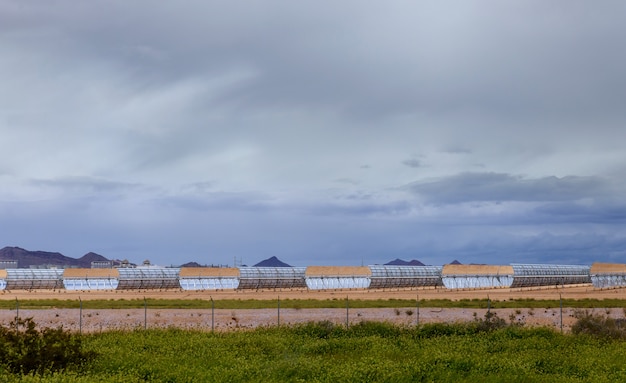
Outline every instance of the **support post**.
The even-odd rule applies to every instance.
[[[83,335],[82,334],[82,322],[83,314],[82,316],[83,306],[82,301],[79,295],[79,334]]]
[[[147,301],[144,295],[144,330],[148,329],[147,328]]]
[[[420,326],[419,325],[419,311],[420,307],[419,302],[419,295],[417,295],[416,302],[416,325]]]
[[[17,296],[16,299],[16,316],[15,321],[16,331],[19,331],[19,302]]]
[[[559,294],[560,298],[560,328],[562,334],[563,332],[563,305],[562,294]]]
[[[278,295],[277,302],[277,325],[280,326],[280,298]]]
[[[211,303],[211,329],[213,333],[214,331],[214,314],[215,316],[214,309],[214,301],[212,297],[212,296],[210,297]]]
[[[346,329],[350,328],[349,327],[349,299],[347,294],[346,299]]]

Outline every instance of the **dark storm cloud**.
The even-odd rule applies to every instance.
[[[438,265],[456,258],[473,262],[554,261],[575,263],[624,255],[624,162],[626,78],[625,22],[626,2],[488,1],[366,3],[354,0],[336,3],[267,1],[239,3],[192,0],[181,3],[137,1],[38,1],[0,0],[0,176],[0,241],[49,251],[73,247],[67,254],[78,255],[93,250],[115,257],[169,264],[171,254],[190,254],[183,261],[229,263],[234,255],[257,261],[276,254],[293,264],[349,264],[387,261],[399,257]],[[484,173],[467,173],[479,164]]]
[[[413,159],[409,159],[402,161],[402,164],[412,168],[418,168],[422,166],[421,162],[419,160],[412,158]]]
[[[457,203],[490,201],[495,202],[518,201],[532,202],[559,201],[570,201],[585,198],[602,197],[611,192],[611,186],[608,180],[598,177],[580,177],[576,176],[558,177],[527,178],[500,173],[464,173],[430,181],[421,181],[408,185],[407,188],[428,203],[441,204],[453,204]]]
[[[92,177],[65,177],[61,178],[44,180],[45,179],[32,180],[28,183],[33,186],[47,187],[64,190],[105,193],[120,192],[125,192],[133,190],[137,190],[146,187],[139,184],[133,183],[127,183],[114,181]]]

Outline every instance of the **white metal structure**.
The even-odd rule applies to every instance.
[[[559,265],[537,264],[512,264],[514,272],[514,279],[511,287],[553,286],[558,285],[591,283],[590,270],[590,266],[574,265]]]
[[[313,276],[307,276],[306,281],[306,286],[311,290],[343,289],[365,289],[369,288],[371,282],[370,277],[337,275],[338,276],[321,276],[317,277]]]
[[[5,289],[10,290],[19,289],[24,290],[47,289],[56,289],[63,288],[62,277],[63,273],[63,269],[6,269],[6,273],[7,275],[5,280],[6,284]]]
[[[306,287],[305,280],[306,267],[240,267],[239,270],[240,273],[238,289],[266,289],[289,288],[301,288]]]
[[[184,290],[212,290],[233,289],[237,289],[239,286],[239,278],[235,277],[210,277],[192,278],[182,277],[179,279],[180,287]]]
[[[148,267],[138,267],[134,268],[118,268],[119,276],[117,290],[135,289],[163,289],[180,288],[179,279],[179,268]]]
[[[510,287],[513,283],[513,275],[443,275],[442,277],[443,285],[448,289],[476,289]]]
[[[66,290],[114,290],[118,288],[119,282],[117,278],[63,278],[63,284]]]
[[[593,286],[597,288],[603,288],[626,287],[626,264],[620,264],[602,263],[596,262],[591,266],[590,273]]]
[[[442,286],[442,266],[413,266],[379,265],[370,265],[371,276],[369,288],[373,289],[390,288],[425,287],[433,287]]]

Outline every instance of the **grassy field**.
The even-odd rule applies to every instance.
[[[433,324],[414,327],[400,327],[382,323],[365,322],[348,328],[324,322],[288,327],[270,327],[247,331],[216,333],[170,329],[124,332],[108,332],[83,336],[83,348],[98,352],[96,359],[81,372],[69,372],[40,376],[16,376],[0,372],[0,380],[8,382],[226,382],[516,382],[607,382],[626,381],[626,344],[623,340],[601,339],[583,335],[564,335],[545,328],[528,329],[515,326],[501,327],[501,321],[490,321],[486,319],[464,324]]]
[[[29,299],[27,300],[0,300],[0,309],[15,310],[17,304],[22,309],[79,308],[82,303],[83,308],[96,309],[115,309],[142,308],[146,305],[151,308],[166,309],[208,309],[213,304],[215,309],[253,309],[276,308],[279,300],[235,299],[227,299],[211,301],[196,299],[191,300],[169,299],[127,299],[91,300],[87,301],[56,299]],[[484,309],[489,307],[494,308],[554,308],[560,306],[561,300],[512,299],[504,301],[491,300],[486,299],[463,299],[459,300],[439,299],[420,300],[419,305],[423,307],[442,308],[469,308]],[[293,308],[297,309],[312,308],[346,308],[346,299],[280,299],[281,308]],[[417,299],[381,299],[373,300],[349,299],[348,303],[351,308],[381,308],[416,307]],[[562,299],[563,307],[576,308],[626,308],[626,299]]]

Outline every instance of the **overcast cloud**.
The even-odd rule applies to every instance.
[[[212,1],[161,2],[143,1],[0,1],[0,246],[18,246],[33,250],[58,251],[77,258],[91,250],[108,257],[168,265],[193,261],[209,264],[255,263],[273,255],[292,265],[380,264],[399,257],[440,265],[457,259],[463,263],[559,263],[626,262],[626,149],[626,73],[626,4],[621,1],[516,1],[390,2],[251,1],[241,4]]]

